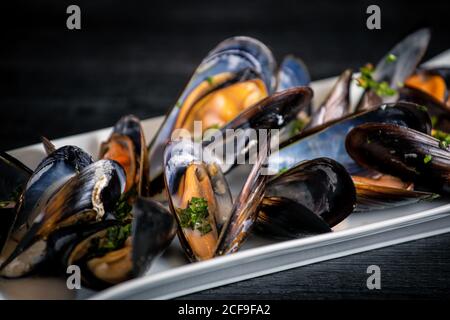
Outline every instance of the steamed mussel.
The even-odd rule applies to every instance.
[[[343,220],[353,211],[356,201],[356,191],[351,177],[342,165],[332,159],[324,158],[319,158],[302,162],[296,166],[271,178],[267,185],[264,197],[260,205],[256,229],[261,234],[283,239],[296,238],[313,233],[330,232],[331,228]]]
[[[444,144],[440,141],[428,135],[410,128],[406,128],[391,124],[374,124],[363,124],[353,129],[348,135],[346,141],[346,146],[348,151],[352,158],[362,166],[392,175],[398,176],[405,181],[409,181],[414,182],[415,186],[421,190],[434,192],[440,194],[449,194],[450,190],[449,169],[450,171],[450,154],[448,145]]]
[[[176,233],[175,220],[171,213],[158,202],[145,198],[138,198],[135,202],[132,210],[133,214],[133,222],[123,223],[111,220],[102,222],[97,226],[93,226],[94,231],[78,237],[62,250],[59,257],[63,266],[76,265],[81,268],[82,279],[84,284],[97,289],[107,287],[144,274],[148,269],[152,261],[169,245]]]
[[[170,207],[178,223],[178,236],[188,257],[193,261],[209,259],[217,255],[221,255],[236,251],[246,239],[257,216],[257,209],[260,200],[263,195],[268,176],[262,174],[263,164],[270,151],[270,134],[262,143],[258,151],[258,157],[239,194],[233,204],[231,197],[230,190],[219,165],[213,162],[204,161],[203,152],[200,144],[188,139],[182,139],[170,142],[165,151],[165,180],[168,190]]]
[[[7,257],[0,267],[0,275],[7,277],[17,277],[25,275],[34,270],[46,257],[42,250],[46,248],[43,243],[51,233],[59,228],[75,224],[87,223],[104,219],[107,215],[111,213],[124,190],[125,184],[125,175],[121,166],[114,161],[106,160],[100,160],[84,168],[55,191],[47,198],[45,203],[40,204],[34,208],[36,217],[28,230],[12,251],[4,253]]]
[[[151,143],[149,149],[150,177],[151,183],[150,187],[152,194],[157,194],[163,189],[163,182],[162,176],[163,168],[163,161],[162,156],[165,146],[170,140],[173,131],[177,129],[186,129],[193,134],[195,121],[201,121],[200,134],[210,128],[219,128],[233,119],[244,110],[273,92],[275,85],[274,77],[275,61],[269,49],[262,43],[254,39],[246,37],[235,37],[223,41],[207,55],[195,72],[175,105],[168,113],[159,131]]]
[[[115,160],[124,168],[126,176],[126,183],[125,192],[134,192],[142,196],[148,195],[148,154],[146,146],[145,138],[141,124],[139,119],[132,115],[128,115],[121,118],[114,127],[109,139],[101,144],[100,149],[100,159],[106,159]]]
[[[30,227],[39,212],[36,207],[45,202],[47,197],[57,190],[69,179],[75,175],[81,170],[93,162],[91,156],[76,146],[64,146],[53,151],[42,160],[29,178],[21,195],[18,203],[17,212],[17,217],[13,226],[11,240],[19,242]]]
[[[0,154],[0,170],[1,174],[0,185],[0,253],[2,252],[3,246],[11,231],[11,229],[17,216],[16,207],[23,189],[25,186],[26,182],[32,174],[32,170],[13,157],[6,153],[2,152]]]
[[[46,138],[42,138],[47,155],[33,172],[5,153],[0,155],[0,169],[2,173],[0,203],[1,216],[0,245],[7,240],[1,255],[0,276],[14,279],[34,273],[63,274],[69,265],[80,266],[83,284],[93,289],[101,289],[145,274],[154,259],[168,247],[177,232],[182,249],[191,261],[201,261],[236,252],[255,230],[259,235],[279,239],[292,239],[330,231],[353,212],[384,208],[449,194],[450,137],[447,125],[449,102],[447,68],[417,67],[429,42],[429,30],[423,29],[412,34],[393,48],[376,66],[366,66],[357,81],[366,90],[355,111],[351,107],[350,91],[353,72],[349,69],[342,73],[323,102],[313,108],[309,73],[304,63],[296,57],[286,56],[278,69],[270,50],[257,40],[245,36],[226,39],[212,50],[200,64],[148,148],[140,121],[132,115],[125,116],[116,123],[109,137],[101,144],[98,162],[76,146],[57,148]],[[243,181],[237,189],[234,178],[237,174]],[[265,131],[265,135],[251,135],[256,130]]]
[[[396,101],[398,97],[398,89],[402,88],[406,79],[413,74],[418,64],[424,55],[429,43],[431,34],[429,29],[424,28],[417,31],[409,35],[390,50],[378,63],[375,68],[371,63],[362,68],[360,78],[358,79],[359,85],[365,89],[364,93],[357,106],[357,110],[369,109],[383,103],[390,103]]]
[[[291,56],[286,57],[277,73],[275,73],[276,64],[271,52],[266,46],[257,40],[247,37],[235,37],[223,41],[207,55],[196,70],[174,107],[170,110],[157,134],[149,146],[150,180],[150,193],[154,196],[160,193],[163,188],[163,161],[162,156],[165,145],[170,141],[174,131],[185,130],[196,139],[201,139],[204,132],[210,130],[240,129],[242,124],[249,125],[254,129],[276,129],[285,126],[297,117],[300,111],[309,107],[313,92],[307,87],[300,88],[309,84],[309,74],[303,63],[298,59]],[[276,91],[282,93],[289,89],[298,90],[304,101],[294,101],[282,98],[278,105],[272,104],[273,108],[260,112],[262,107],[270,104],[261,102],[271,95]]]

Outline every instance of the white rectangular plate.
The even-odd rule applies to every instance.
[[[238,253],[216,258],[204,262],[188,263],[176,238],[166,252],[156,260],[147,275],[115,286],[100,292],[94,292],[86,289],[70,291],[65,287],[65,280],[57,279],[27,278],[16,280],[0,280],[0,293],[9,299],[26,298],[81,298],[104,299],[164,299],[177,297],[198,291],[326,260],[444,233],[450,232],[450,204],[440,200],[432,201],[386,210],[363,213],[354,213],[334,228],[334,232],[300,239],[280,242],[267,240],[252,235]],[[65,145],[77,145],[93,155],[97,154],[100,143],[107,139],[111,129],[108,128],[53,141],[57,147]],[[44,156],[44,151],[41,145],[34,145],[18,149],[9,152],[33,169]],[[322,100],[334,82],[336,78],[316,81],[312,84],[315,94],[315,103]],[[163,118],[159,117],[143,121],[143,127],[148,141],[153,137]],[[433,59],[430,63],[436,65],[450,65],[450,50]],[[352,96],[356,98],[359,93],[357,88],[352,88]]]

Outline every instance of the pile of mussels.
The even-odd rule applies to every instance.
[[[42,138],[47,155],[33,171],[5,152],[0,153],[0,275],[8,279],[35,274],[46,275],[64,274],[68,265],[79,265],[85,287],[102,288],[145,274],[153,260],[167,248],[176,234],[190,261],[199,261],[236,252],[252,232],[278,239],[290,239],[329,231],[351,213],[391,207],[447,195],[450,191],[450,110],[449,90],[450,68],[430,68],[419,65],[430,40],[430,30],[422,29],[408,36],[388,52],[375,67],[369,63],[356,72],[344,70],[324,101],[316,107],[312,107],[313,90],[309,87],[310,77],[303,61],[288,55],[278,68],[270,50],[259,41],[246,37],[236,37],[225,40],[212,50],[198,67],[175,105],[169,112],[152,142],[147,146],[139,119],[130,115],[123,117],[114,127],[109,139],[101,144],[98,162],[77,146],[55,147],[49,140]],[[199,158],[195,151],[198,146],[209,147],[208,142],[185,138],[173,139],[172,134],[177,128],[193,133],[195,120],[202,121],[202,131],[213,128],[222,136],[228,129],[239,130],[280,129],[279,148],[273,150],[270,133],[264,137],[248,135],[233,156],[237,157],[249,152],[251,146],[258,146],[258,155],[251,167],[239,193],[232,195],[230,188],[230,173],[240,165],[223,163],[217,158]],[[353,80],[365,90],[359,103],[350,103],[350,86]],[[272,175],[262,174],[267,169],[277,171]]]

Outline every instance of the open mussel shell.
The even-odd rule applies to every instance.
[[[202,121],[202,131],[212,127],[220,127],[231,120],[241,111],[273,92],[276,80],[274,75],[275,61],[269,49],[262,43],[252,38],[246,37],[235,37],[223,41],[207,55],[195,72],[175,105],[168,113],[158,133],[149,146],[150,176],[151,184],[150,188],[153,195],[159,193],[163,187],[162,173],[163,169],[163,153],[166,145],[175,129],[183,129],[192,131],[196,121]]]
[[[232,206],[231,194],[227,183],[219,167],[215,164],[203,162],[201,145],[186,139],[170,142],[165,151],[165,179],[169,197],[169,203],[172,211],[176,217],[179,227],[179,237],[188,256],[192,260],[201,260],[213,257],[220,231],[223,225],[230,217]]]
[[[127,192],[131,189],[135,188],[138,195],[146,195],[148,186],[148,153],[143,130],[139,119],[132,115],[128,115],[121,118],[114,127],[112,133],[107,141],[101,144],[100,153],[100,158],[114,160],[120,163],[126,172],[127,178],[127,182],[125,191]]]
[[[373,80],[377,82],[386,81],[392,89],[398,89],[415,70],[425,53],[429,43],[431,34],[429,29],[425,28],[417,31],[409,35],[391,49],[379,62],[376,66],[373,76]],[[392,102],[395,97],[379,97],[372,89],[368,89],[363,95],[357,107],[357,110],[369,109],[381,103]],[[390,60],[388,56],[395,56],[395,61]]]
[[[296,57],[292,55],[287,55],[283,60],[278,70],[277,75],[277,81],[276,91],[283,91],[290,88],[301,86],[309,86],[311,81],[311,77],[305,63],[301,59]]]
[[[235,252],[247,238],[257,215],[257,208],[262,198],[267,180],[269,176],[265,174],[264,165],[270,150],[270,133],[265,140],[261,142],[255,162],[240,192],[233,204],[227,182],[223,177],[219,166],[213,162],[203,162],[204,157],[199,157],[199,152],[203,152],[200,145],[186,139],[171,142],[165,150],[165,181],[168,189],[170,209],[177,218],[179,239],[189,259],[196,261],[209,259],[215,256]],[[213,166],[214,170],[210,170],[208,166]]]
[[[226,173],[236,165],[237,161],[223,161],[228,150],[235,150],[235,144],[239,146],[233,156],[235,158],[245,158],[249,151],[251,146],[258,144],[267,138],[262,132],[261,129],[269,131],[282,128],[286,124],[295,119],[297,114],[308,106],[313,96],[312,90],[308,87],[296,87],[281,92],[277,92],[244,111],[237,117],[220,130],[215,132],[211,139],[213,142],[207,139],[202,143],[211,155],[220,155],[214,159],[221,167],[222,171]]]
[[[345,148],[345,139],[349,131],[356,126],[365,123],[377,122],[378,123],[392,123],[407,127],[429,134],[431,131],[431,121],[426,110],[422,107],[411,103],[401,102],[391,104],[385,104],[373,109],[360,112],[306,131],[281,144],[277,152],[273,152],[269,159],[269,171],[273,173],[288,169],[305,160],[310,160],[315,158],[326,157],[337,161],[343,165],[350,174],[359,174],[362,169],[348,154]]]
[[[381,124],[373,123],[358,126],[349,132],[346,141],[346,147],[349,154],[357,163],[365,167],[400,178],[404,181],[412,181],[419,190],[428,191],[448,195],[450,191],[450,182],[449,178],[450,166],[450,153],[447,145],[443,144],[438,140],[426,134],[412,129],[390,124]]]
[[[399,90],[400,96],[400,101],[406,101],[414,103],[422,106],[426,108],[432,120],[433,128],[439,130],[446,132],[450,132],[450,110],[443,103],[432,96],[420,90],[410,87],[406,86]]]
[[[35,209],[45,200],[44,194],[55,192],[69,179],[75,175],[81,170],[93,162],[91,156],[76,146],[63,146],[50,154],[40,162],[27,182],[19,202],[17,218],[12,231],[14,239],[20,240],[27,231],[38,213]]]
[[[133,205],[133,220],[131,225],[107,221],[102,222],[103,225],[94,232],[77,238],[66,249],[61,261],[64,266],[73,265],[78,265],[81,269],[83,283],[87,286],[98,289],[107,287],[126,280],[143,275],[149,268],[153,260],[157,257],[168,247],[176,233],[176,224],[173,215],[159,203],[150,199],[138,197]]]
[[[38,212],[30,228],[22,239],[20,240],[15,248],[12,246],[11,253],[6,255],[8,257],[1,267],[1,270],[10,263],[15,263],[15,260],[20,259],[20,255],[38,241],[46,237],[58,228],[78,223],[86,223],[101,220],[115,209],[116,204],[124,190],[125,184],[125,174],[121,166],[114,161],[108,160],[100,160],[84,168],[60,187],[56,192],[46,198],[46,202],[35,208]],[[16,241],[11,235],[11,242]]]
[[[142,275],[149,269],[151,262],[163,252],[171,243],[176,233],[177,227],[175,219],[172,213],[158,202],[145,198],[138,198],[133,207],[133,216],[134,218],[132,227],[133,245],[133,252],[132,256],[133,262],[133,276],[138,276]]]
[[[7,237],[8,237],[16,217],[16,204],[25,185],[32,173],[31,169],[30,169],[12,156],[4,152],[0,152],[0,254]]]
[[[332,89],[326,98],[319,107],[318,109],[311,114],[311,119],[305,129],[306,130],[316,127],[328,122],[344,117],[350,113],[350,85],[353,73],[351,69],[346,69],[340,76],[334,85]]]
[[[406,80],[404,85],[410,88],[413,88],[421,91],[432,97],[442,103],[450,109],[450,98],[449,94],[450,78],[450,67],[443,67],[429,68],[421,67],[411,76]]]
[[[26,182],[29,178],[33,171],[18,160],[12,156],[5,152],[0,151],[0,201],[11,200]]]
[[[5,266],[0,275],[6,278],[17,278],[31,275],[35,273],[44,274],[49,274],[66,273],[66,264],[62,265],[61,262],[66,251],[75,242],[85,238],[107,227],[118,225],[118,222],[113,220],[107,220],[88,224],[75,224],[62,227],[49,234],[48,237],[38,239],[15,259],[10,263]]]
[[[258,218],[257,229],[260,234],[278,238],[296,238],[308,233],[325,232],[343,220],[353,211],[356,201],[356,193],[354,185],[350,176],[342,165],[331,159],[319,158],[309,161],[305,161],[273,178],[268,182]]]
[[[407,79],[403,88],[399,90],[400,96],[400,100],[413,102],[426,107],[433,121],[433,128],[439,130],[446,132],[450,132],[450,99],[449,94],[450,68],[441,67],[439,68],[425,69],[423,68],[419,69],[416,73]]]
[[[238,196],[236,197],[229,219],[222,229],[218,242],[215,255],[223,255],[235,252],[241,247],[250,234],[258,215],[258,207],[264,195],[267,183],[270,176],[267,170],[267,160],[271,151],[270,146],[271,136],[269,132],[263,141],[259,141],[259,147],[256,161],[253,165],[251,170]]]

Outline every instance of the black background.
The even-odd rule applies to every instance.
[[[129,113],[145,118],[163,114],[174,103],[196,66],[209,50],[222,40],[233,35],[248,35],[260,39],[270,47],[278,59],[288,53],[296,54],[306,62],[314,80],[335,75],[348,67],[357,68],[368,61],[375,62],[401,38],[418,27],[429,26],[433,29],[431,45],[426,57],[431,57],[450,47],[450,1],[444,1],[300,1],[246,1],[242,0],[202,1],[80,1],[40,0],[36,1],[10,1],[0,4],[0,29],[1,35],[0,66],[0,149],[7,150],[37,142],[40,135],[55,138],[110,126],[122,115]],[[215,298],[253,298],[420,297],[448,298],[450,259],[448,252],[450,236],[441,236],[310,266],[201,293],[190,297]],[[388,272],[381,292],[370,292],[365,288],[366,269],[369,264],[377,264]],[[71,4],[80,5],[82,13],[82,30],[72,32],[66,28],[66,7]],[[377,3],[381,8],[382,29],[370,31],[366,27],[366,7]]]

